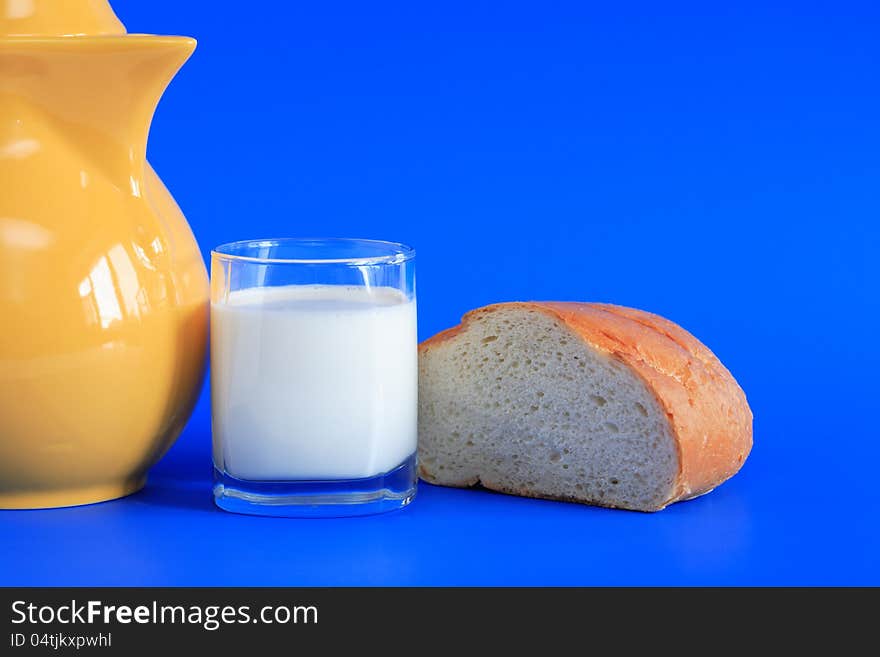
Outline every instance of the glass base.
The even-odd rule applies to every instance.
[[[407,506],[415,497],[417,485],[416,455],[413,455],[399,466],[386,473],[362,479],[316,481],[246,481],[238,479],[220,470],[215,465],[213,493],[216,505],[226,511],[245,514],[288,517],[343,517],[375,514],[396,510]]]

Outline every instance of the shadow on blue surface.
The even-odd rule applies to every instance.
[[[136,503],[192,511],[212,512],[216,510],[212,497],[210,483],[205,480],[182,479],[166,475],[162,476],[155,476],[151,475],[144,489],[132,497],[132,501]]]

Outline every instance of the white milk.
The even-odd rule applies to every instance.
[[[417,356],[416,305],[396,289],[317,285],[247,289],[231,293],[226,304],[212,304],[211,325],[214,464],[236,478],[248,480],[317,480],[370,477],[392,470],[417,451]]]

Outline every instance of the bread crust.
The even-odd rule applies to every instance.
[[[420,353],[457,335],[476,317],[502,309],[516,307],[539,311],[560,320],[587,344],[624,364],[642,379],[666,413],[678,454],[679,469],[669,499],[659,507],[706,493],[735,474],[742,466],[752,447],[752,414],[744,393],[733,377],[710,350],[689,333],[669,320],[644,311],[607,304],[567,302],[515,302],[491,305],[471,311],[464,316],[460,325],[437,334],[420,345]],[[504,491],[517,494],[536,496],[528,491]],[[488,488],[493,488],[490,482],[481,482]],[[430,481],[431,473],[423,470]]]

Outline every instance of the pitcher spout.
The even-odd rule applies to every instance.
[[[9,36],[62,36],[85,35],[117,35],[126,33],[124,25],[120,22],[107,0],[6,0],[0,4],[0,37]]]
[[[22,38],[0,39],[0,141],[15,140],[15,134],[3,134],[20,128],[33,135],[45,130],[64,135],[65,141],[118,186],[128,188],[139,196],[145,175],[147,138],[154,111],[167,85],[194,50],[196,43],[192,38],[143,35],[121,35],[59,38]],[[2,120],[6,111],[26,116],[39,125],[15,126]],[[26,104],[28,112],[12,109]]]

